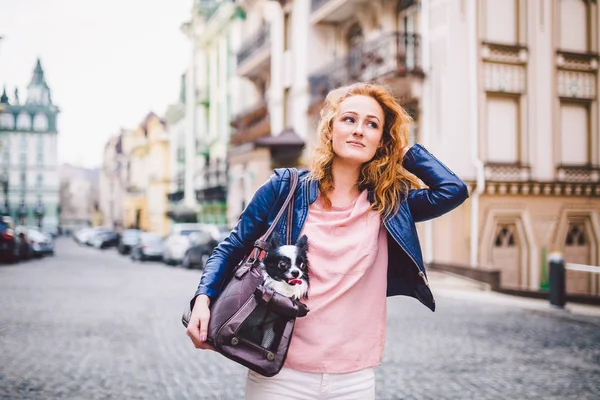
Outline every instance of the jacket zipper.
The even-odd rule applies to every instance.
[[[388,231],[396,242],[409,257],[418,271],[418,274],[424,282],[427,287],[429,287],[429,284],[427,279],[425,276],[424,272],[420,269],[418,265],[414,259],[401,243],[398,241],[390,231],[388,227],[387,223],[383,223]]]

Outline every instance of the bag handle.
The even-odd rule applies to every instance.
[[[288,222],[286,228],[286,242],[291,244],[292,232],[292,224],[295,192],[298,184],[298,171],[294,168],[289,168],[290,176],[290,186],[288,194],[281,208],[266,232],[259,239],[255,241],[253,250],[251,252],[246,262],[244,262],[242,267],[237,270],[235,274],[236,278],[240,278],[248,271],[250,267],[258,258],[263,250],[267,252],[270,248],[268,241],[272,233],[283,214],[283,213],[287,211]]]

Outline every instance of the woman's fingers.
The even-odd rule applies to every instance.
[[[186,332],[192,341],[195,347],[199,349],[206,349],[215,350],[207,342],[207,334],[210,317],[210,310],[208,306],[205,302],[197,302],[194,307]]]

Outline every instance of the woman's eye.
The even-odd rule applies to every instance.
[[[368,124],[367,125],[372,128],[375,129],[378,127],[377,123],[373,122],[368,122]]]
[[[344,122],[348,122],[353,123],[355,122],[354,118],[350,117],[345,117],[344,120]]]

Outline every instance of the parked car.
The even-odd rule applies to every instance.
[[[35,229],[27,228],[26,232],[31,253],[32,257],[41,257],[47,255],[54,255],[54,246],[53,242],[49,236],[40,231]]]
[[[119,234],[113,231],[109,231],[107,232],[101,232],[96,234],[91,240],[91,245],[98,249],[103,249],[117,246],[119,242]]]
[[[133,246],[135,246],[139,241],[140,236],[142,233],[142,231],[137,229],[128,229],[123,231],[120,237],[117,247],[119,253],[123,255],[129,254]]]
[[[19,250],[19,243],[18,239],[15,234],[13,227],[12,220],[8,217],[0,217],[0,262],[4,262],[11,263],[18,261],[20,257]]]
[[[87,242],[93,234],[95,229],[91,228],[84,228],[77,231],[72,235],[74,239],[77,243],[82,245],[87,243]]]
[[[160,234],[148,232],[149,233],[142,233],[137,244],[132,247],[130,256],[132,260],[146,261],[147,260],[162,260],[164,249],[164,239]]]
[[[203,229],[203,224],[195,223],[179,223],[172,226],[171,233],[165,241],[165,250],[163,256],[163,262],[168,265],[175,265],[181,263],[185,253],[190,246],[189,238],[190,234],[196,233]]]
[[[185,252],[182,262],[182,267],[190,269],[204,269],[205,266],[215,247],[229,234],[230,230],[226,227],[218,227],[211,224],[210,228],[190,235],[189,241],[190,239],[191,246]]]

